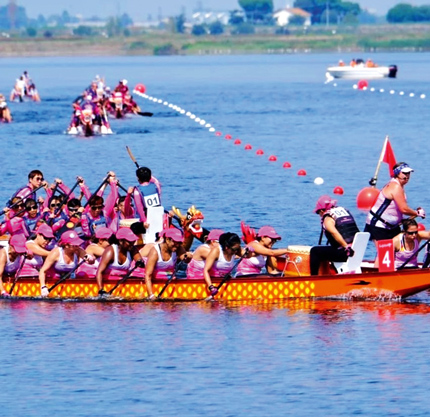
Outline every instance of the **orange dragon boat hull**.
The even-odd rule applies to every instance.
[[[400,299],[408,297],[430,288],[430,269],[407,269],[397,272],[381,273],[369,268],[360,274],[327,275],[311,276],[296,276],[250,275],[231,279],[222,286],[214,299],[222,301],[281,300],[295,298],[385,299]],[[204,280],[177,279],[170,282],[161,299],[177,301],[194,301],[205,300],[209,295]],[[98,299],[98,290],[95,279],[84,279],[77,278],[66,280],[55,288],[49,295],[49,299],[82,299],[93,300]],[[147,294],[144,278],[131,277],[113,291],[112,298],[128,301],[145,301]],[[22,298],[40,298],[40,285],[37,277],[23,277],[18,279],[14,288],[12,296]],[[166,284],[166,280],[156,280],[153,284],[155,294],[159,293]],[[109,291],[117,283],[117,279],[108,279],[105,284],[105,290]],[[5,280],[6,290],[10,290],[13,281],[12,277],[9,282]],[[220,280],[213,279],[214,285],[218,284]],[[56,281],[47,282],[48,288]]]

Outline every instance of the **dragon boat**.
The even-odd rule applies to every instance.
[[[327,264],[320,269],[320,275],[309,276],[309,264],[306,259],[306,253],[301,253],[295,247],[286,257],[279,260],[278,264],[283,270],[282,274],[276,275],[265,274],[241,276],[227,280],[221,287],[214,299],[220,301],[249,301],[272,302],[297,298],[319,298],[353,300],[394,300],[399,301],[430,288],[430,268],[409,269],[393,272],[379,272],[372,263],[363,261],[361,265],[362,273],[353,273],[337,274],[335,270]],[[94,301],[100,300],[95,278],[69,278],[54,288],[50,293],[48,299],[57,300],[71,300]],[[210,299],[204,279],[181,279],[177,278],[168,283],[159,301],[201,301]],[[108,301],[146,301],[148,295],[143,277],[132,276],[116,287]],[[12,298],[29,299],[40,299],[40,288],[38,277],[19,277],[14,286]],[[108,277],[105,281],[105,290],[109,291],[116,286],[120,277]],[[166,285],[166,280],[154,280],[153,285],[154,293],[159,294]],[[9,280],[5,279],[6,290],[10,291],[14,280],[12,276]],[[46,283],[48,287],[53,286],[57,281],[52,279]],[[214,285],[219,285],[222,279],[213,278]]]

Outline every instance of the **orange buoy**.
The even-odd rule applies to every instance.
[[[287,161],[285,163],[284,161],[283,168],[291,168],[292,164]]]
[[[246,150],[251,150],[252,148],[253,147],[249,144],[246,144],[244,148]]]
[[[242,143],[240,139],[236,139],[234,142],[235,145],[240,145]]]
[[[277,161],[277,157],[274,155],[272,155],[268,157],[269,161]]]
[[[339,195],[343,195],[344,193],[344,191],[342,187],[338,186],[336,186],[333,191],[333,193]]]
[[[233,138],[232,137],[230,134],[226,134],[228,135],[225,135],[225,139],[229,140]]]
[[[302,169],[300,169],[297,173],[298,176],[306,176],[307,174],[306,170]]]
[[[221,136],[222,134],[222,133],[218,131],[214,134],[217,136]]]
[[[136,85],[134,90],[135,90],[140,93],[143,94],[145,93],[146,89],[146,87],[142,84],[138,84]]]
[[[368,87],[368,82],[365,80],[362,80],[358,81],[357,85],[358,89],[362,90]]]
[[[357,198],[357,208],[361,210],[368,211],[372,207],[376,200],[379,194],[379,190],[373,187],[365,187],[358,193]]]
[[[258,149],[256,152],[257,155],[263,155],[264,153],[265,152],[261,149]]]

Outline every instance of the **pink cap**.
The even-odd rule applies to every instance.
[[[42,223],[36,230],[36,234],[40,234],[47,238],[54,238],[54,235],[51,227],[48,225],[44,223]]]
[[[60,241],[65,244],[76,245],[74,246],[79,246],[84,242],[78,235],[74,230],[64,232],[61,236]]]
[[[168,228],[170,229],[165,229],[163,232],[163,236],[166,238],[170,238],[176,242],[181,242],[181,244],[184,240],[184,238],[181,231],[179,229],[175,228]]]
[[[14,248],[15,252],[22,254],[27,252],[26,245],[25,247],[26,240],[25,236],[21,234],[17,235],[13,235],[10,239],[9,244]]]
[[[135,235],[131,230],[131,229],[127,227],[123,227],[118,230],[116,234],[116,238],[119,240],[123,239],[128,241],[130,242],[134,242],[138,240],[138,236]]]
[[[209,233],[206,240],[209,241],[214,241],[214,240],[218,241],[220,236],[224,233],[225,233],[223,230],[219,229],[212,229]]]
[[[316,206],[314,210],[315,213],[319,211],[320,210],[327,210],[331,208],[336,206],[337,202],[337,200],[333,200],[329,195],[322,195],[318,200]]]
[[[95,232],[95,237],[101,239],[108,239],[113,235],[113,231],[110,229],[106,227],[99,227],[101,228],[97,228]]]
[[[258,237],[267,237],[275,239],[281,239],[281,236],[276,233],[275,229],[271,226],[264,226],[260,228],[257,234]]]

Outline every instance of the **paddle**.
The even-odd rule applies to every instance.
[[[49,293],[59,285],[70,277],[85,261],[86,260],[83,260],[77,264],[73,269],[65,274],[55,283],[51,286],[48,290]]]
[[[16,284],[19,279],[19,275],[25,263],[27,257],[27,253],[25,253],[23,257],[23,259],[15,275],[15,278],[10,289],[9,294],[10,295],[12,295],[12,293]]]
[[[65,194],[63,198],[61,201],[61,206],[55,209],[54,214],[57,215],[58,213],[64,205],[68,203],[69,198],[73,192],[80,182],[79,178],[66,196]]]
[[[402,269],[418,254],[424,247],[430,243],[430,239],[428,239],[416,250],[413,253],[398,269],[397,267],[397,270],[401,270]]]
[[[176,278],[176,275],[180,267],[185,261],[188,257],[185,255],[183,260],[182,260],[176,264],[175,269],[171,277],[169,278],[160,292],[157,297],[157,299],[161,299],[160,298],[170,283],[170,282]]]
[[[31,194],[35,193],[39,190],[45,186],[43,185],[41,185],[23,197],[22,197],[14,203],[9,206],[8,205],[8,209],[10,209],[17,205],[18,204],[22,201],[29,197]],[[5,209],[0,212],[0,216],[6,213]]]
[[[233,274],[235,273],[238,266],[245,256],[248,254],[249,250],[247,247],[244,252],[238,260],[233,267],[231,271],[226,274],[225,275],[218,286],[215,288],[218,290],[217,293],[220,289],[224,284],[225,283],[231,279]],[[206,301],[210,301],[214,299],[214,297],[215,296],[211,295],[204,300]]]
[[[135,113],[135,114],[146,117],[152,117],[153,115],[153,113],[149,112],[141,112],[137,111],[133,113]]]
[[[89,203],[94,196],[98,193],[105,183],[107,183],[110,177],[109,173],[104,179],[97,189],[96,190],[90,197],[84,206],[85,209],[89,204]]]
[[[142,266],[140,263],[139,265],[135,265],[123,278],[121,278],[111,290],[107,292],[108,295],[112,295],[112,294],[115,290],[117,288],[122,284],[130,277],[132,273],[137,267],[141,267]]]
[[[126,147],[127,151],[131,159],[135,164],[137,168],[140,168],[139,164],[138,164],[136,159],[132,153],[129,147],[127,145]]]

